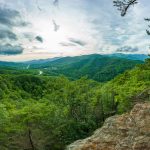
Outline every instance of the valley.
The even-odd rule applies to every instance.
[[[130,111],[135,104],[144,102],[150,100],[149,90],[150,88],[150,62],[148,58],[145,62],[137,61],[133,61],[125,59],[120,59],[116,58],[110,59],[97,55],[87,56],[73,58],[61,58],[45,65],[45,64],[38,65],[38,69],[34,63],[33,67],[30,63],[30,68],[26,69],[22,69],[22,65],[15,67],[13,66],[1,67],[0,76],[0,100],[1,98],[0,109],[1,118],[0,121],[0,130],[1,128],[0,141],[1,149],[29,149],[33,149],[33,147],[38,150],[44,150],[48,149],[57,150],[65,149],[67,145],[68,145],[76,140],[85,138],[91,135],[93,131],[102,126],[105,120],[109,117],[116,114],[121,114]],[[108,71],[115,68],[119,70],[114,75],[113,72],[109,72],[111,78],[105,78],[106,75],[101,77],[103,82],[99,82],[90,75],[94,75],[95,72],[101,72],[101,67]],[[53,67],[61,68],[60,70],[53,68],[53,71],[57,71],[56,74],[45,73],[43,68],[51,66],[54,64]],[[77,70],[82,72],[81,76],[74,76],[74,74],[78,74]],[[105,60],[105,65],[99,60]]]

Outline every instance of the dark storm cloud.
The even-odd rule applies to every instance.
[[[120,48],[119,48],[115,51],[118,52],[137,52],[139,49],[137,47],[125,46]]]
[[[43,43],[43,38],[40,36],[36,36],[35,39],[40,42]]]
[[[77,46],[75,44],[67,42],[60,42],[62,43],[58,43],[62,46],[66,47],[73,46]]]
[[[0,30],[0,40],[7,39],[16,41],[17,39],[17,35],[14,33],[8,30]]]
[[[4,45],[0,45],[0,55],[13,55],[22,54],[23,53],[23,49],[20,45],[16,45],[14,46],[10,44],[6,44]]]
[[[73,38],[69,38],[69,41],[73,43],[81,46],[85,46],[86,44],[87,43],[78,39]]]
[[[27,26],[29,23],[22,20],[20,13],[18,11],[11,9],[0,7],[0,24],[10,27],[18,26],[21,27]]]

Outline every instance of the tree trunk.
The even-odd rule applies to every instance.
[[[34,146],[34,144],[32,138],[32,134],[30,129],[28,129],[28,133],[29,139],[31,146],[32,150],[36,150]]]

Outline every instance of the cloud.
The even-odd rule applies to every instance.
[[[73,43],[81,46],[85,46],[87,43],[81,40],[73,38],[69,38],[69,41]]]
[[[62,43],[58,43],[62,46],[66,47],[73,46],[77,46],[75,44],[67,42],[60,42]]]
[[[60,42],[59,44],[62,46],[67,47],[71,47],[69,46],[73,47],[78,46],[78,45],[80,46],[84,46],[87,44],[85,42],[78,39],[72,38],[67,39],[70,41],[68,42]]]
[[[39,11],[42,11],[41,7],[39,5],[38,0],[36,0],[36,4]]]
[[[53,4],[54,6],[58,6],[59,4],[59,0],[53,0]]]
[[[11,9],[5,8],[0,7],[0,24],[10,27],[14,27],[16,26],[23,27],[28,25],[29,23],[22,20],[21,16],[19,12],[19,11]]]
[[[60,29],[60,25],[57,24],[55,20],[52,20],[52,21],[54,28],[55,33],[56,32]]]
[[[139,49],[137,47],[125,46],[123,47],[121,47],[116,50],[116,52],[137,52]]]
[[[19,45],[14,45],[14,46],[10,44],[6,44],[4,45],[0,45],[0,55],[13,55],[22,54],[23,52],[23,48]]]
[[[144,0],[133,8],[129,10],[130,12],[123,19],[115,8],[110,0],[95,0],[94,2],[90,0],[74,0],[68,1],[66,0],[61,3],[61,0],[50,0],[45,1],[37,0],[39,4],[40,9],[38,7],[35,0],[16,0],[16,4],[11,0],[0,0],[2,4],[0,7],[0,29],[8,29],[10,26],[9,30],[14,32],[18,36],[18,41],[12,41],[11,44],[14,45],[21,43],[25,49],[23,55],[30,52],[32,49],[33,59],[35,59],[34,54],[40,51],[42,53],[53,51],[59,53],[63,52],[63,56],[84,54],[93,53],[113,53],[121,47],[125,46],[138,47],[140,50],[134,53],[147,53],[149,44],[149,37],[145,34],[145,30],[147,27],[143,19],[148,16],[144,14],[149,14],[149,10],[150,4],[148,0]],[[28,26],[24,28],[18,26],[17,22],[21,20],[32,22],[32,26]],[[44,44],[42,44],[34,38],[40,34],[44,39]],[[54,23],[52,23],[52,19],[56,20],[55,21],[56,25],[60,25],[61,28],[55,33],[56,28]],[[30,33],[34,32],[34,35],[27,35],[26,37],[21,34],[26,33]],[[41,46],[42,50],[39,50],[32,48],[34,46],[38,47]],[[9,43],[9,40],[2,40],[0,43]],[[4,21],[9,23],[9,25],[5,25]],[[3,8],[3,12],[10,12],[6,14],[2,12],[2,8]],[[59,6],[57,7],[57,1],[59,1]],[[7,11],[2,7],[6,7],[7,6]],[[72,38],[71,41],[67,38]],[[60,5],[62,8],[58,9]],[[42,11],[38,11],[42,8]],[[23,18],[25,15],[25,20]],[[19,58],[20,55],[16,57]],[[55,3],[52,2],[56,2],[56,6]],[[5,56],[1,56],[1,58]]]
[[[43,41],[44,41],[42,37],[38,35],[39,36],[34,35],[36,34],[31,32],[25,32],[27,33],[23,33],[23,38],[27,39],[31,42],[33,42],[35,40],[41,43],[43,43]]]
[[[40,42],[43,43],[43,38],[40,36],[36,36],[35,39]]]
[[[30,32],[25,32],[27,33],[23,33],[23,38],[27,39],[31,42],[32,42],[35,36],[34,33]]]
[[[17,38],[16,34],[8,30],[0,30],[0,40],[7,39],[8,39],[16,41],[17,39]]]

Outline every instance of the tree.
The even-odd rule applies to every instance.
[[[125,16],[128,10],[131,6],[133,6],[138,3],[138,0],[114,0],[113,2],[115,7],[116,6],[117,7],[120,12],[121,10],[121,16]]]
[[[126,14],[128,10],[131,6],[133,6],[138,3],[138,0],[113,0],[114,6],[118,8],[118,9],[121,13],[121,15],[123,18]],[[149,36],[150,34],[150,30],[148,29],[146,29],[146,32]],[[144,20],[148,22],[150,22],[150,18],[145,18]],[[148,25],[148,28],[150,28],[150,25]]]

